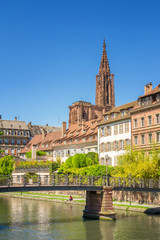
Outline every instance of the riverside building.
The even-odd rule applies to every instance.
[[[103,115],[103,119],[101,123],[98,124],[98,146],[99,160],[100,164],[105,165],[110,165],[114,166],[117,165],[117,157],[125,152],[125,146],[131,144],[131,117],[130,113],[133,107],[135,107],[138,101],[134,101],[120,106],[118,107],[114,107],[111,111],[107,112]]]

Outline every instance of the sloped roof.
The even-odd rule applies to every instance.
[[[129,118],[130,118],[130,114],[129,110],[130,108],[134,108],[137,104],[137,101],[132,101],[134,102],[130,102],[117,107],[115,107],[110,111],[105,113],[104,116],[109,115],[111,115],[113,113],[118,113],[116,114],[118,115],[113,118],[114,119],[110,118],[107,120],[106,121],[103,117],[103,119],[98,125],[98,126],[109,123],[114,122],[121,120],[123,120]],[[123,116],[121,115],[121,111],[123,110],[128,110],[128,112]]]
[[[29,129],[25,121],[9,120],[0,120],[0,128],[6,129],[10,129],[23,130],[29,130]]]

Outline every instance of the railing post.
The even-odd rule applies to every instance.
[[[124,177],[123,183],[123,187],[126,187],[126,182]]]
[[[133,180],[133,187],[135,187],[135,177]]]
[[[52,178],[52,186],[55,186],[55,175],[53,173]]]
[[[139,188],[143,187],[142,186],[141,181],[141,177],[139,180]]]
[[[144,179],[142,179],[142,188],[144,188]]]
[[[94,178],[95,177],[91,176],[91,185],[94,186]]]
[[[88,186],[90,186],[90,176],[88,176]]]
[[[10,187],[10,176],[8,176],[7,183],[8,187]]]
[[[24,174],[23,176],[23,185],[25,188],[26,184],[26,178]]]
[[[41,186],[41,176],[39,174],[38,185]]]
[[[82,178],[83,177],[79,176],[79,186],[81,186],[82,182]]]
[[[106,180],[105,176],[103,176],[103,186],[105,186],[105,180]]]
[[[121,187],[121,185],[120,176],[118,179],[118,186]]]
[[[153,188],[153,180],[151,179],[149,179],[149,188]]]
[[[129,186],[131,189],[131,174],[129,174]]]
[[[65,184],[67,187],[69,182],[68,175],[65,175]]]

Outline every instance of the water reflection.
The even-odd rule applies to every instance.
[[[115,240],[121,240],[144,239],[149,240],[160,239],[160,216],[148,216],[144,214],[118,212],[117,221],[100,221],[96,220],[92,221],[84,221],[82,218],[82,214],[83,206],[63,204],[45,201],[30,200],[14,198],[0,198],[0,239],[10,239],[15,240],[42,239],[69,240]]]

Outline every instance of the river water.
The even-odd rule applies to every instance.
[[[148,216],[142,213],[128,213],[124,211],[117,211],[117,221],[105,221],[91,220],[87,221],[82,219],[82,211],[84,206],[59,203],[36,200],[31,200],[15,198],[10,198],[0,197],[0,239],[5,240],[22,240],[43,239],[48,240],[52,239],[57,240],[103,240],[101,239],[108,240],[156,240],[160,239],[160,216]]]

